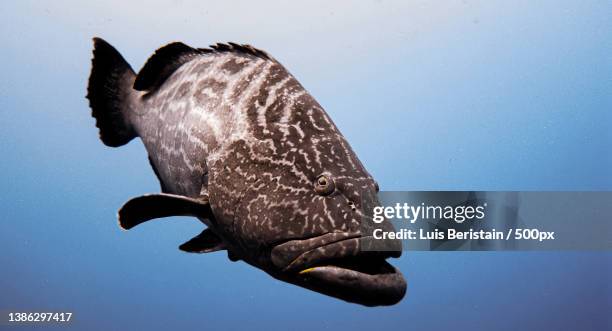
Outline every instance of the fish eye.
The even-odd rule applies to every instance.
[[[315,190],[318,194],[323,195],[328,195],[332,193],[335,189],[335,185],[332,178],[326,175],[322,175],[318,176],[315,182]]]

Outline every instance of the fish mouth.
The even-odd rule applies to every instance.
[[[386,261],[390,257],[399,257],[401,253],[401,242],[388,242],[379,250],[371,250],[373,245],[380,245],[379,241],[370,236],[363,237],[346,234],[333,233],[310,239],[302,240],[296,240],[276,246],[272,251],[273,261],[278,267],[282,266],[281,271],[274,276],[280,279],[305,288],[343,300],[368,306],[392,305],[398,303],[404,296],[406,292],[406,282],[401,272]],[[294,252],[284,259],[280,259],[279,254]],[[307,248],[299,253],[298,246]]]

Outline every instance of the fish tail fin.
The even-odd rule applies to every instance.
[[[112,147],[122,146],[137,136],[130,120],[129,111],[135,106],[136,92],[132,88],[136,75],[130,66],[116,49],[101,38],[93,38],[94,46],[91,72],[88,83],[87,96],[93,116],[96,120],[96,125],[99,129],[100,138],[105,145]]]

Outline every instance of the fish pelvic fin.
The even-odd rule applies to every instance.
[[[195,237],[184,243],[179,246],[180,250],[191,253],[208,253],[226,249],[226,247],[222,240],[210,229],[205,229],[204,231]]]
[[[93,38],[94,44],[91,73],[89,79],[87,91],[87,96],[93,116],[96,120],[96,125],[99,129],[100,138],[105,145],[112,147],[118,147],[124,145],[137,136],[137,134],[129,120],[129,111],[135,106],[136,94],[132,87],[136,75],[130,66],[116,49],[101,38]]]

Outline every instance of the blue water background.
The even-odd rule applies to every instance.
[[[130,197],[160,190],[139,140],[115,150],[101,145],[84,95],[90,67],[91,37],[100,35],[116,46],[136,70],[158,46],[177,39],[199,48],[218,41],[246,42],[265,49],[282,62],[323,105],[383,190],[612,190],[612,4],[608,1],[465,1],[438,2],[398,1],[234,2],[179,1],[162,2],[3,1],[0,5],[0,184],[0,311],[72,311],[76,316],[71,328],[91,330],[247,329],[296,330],[466,329],[470,330],[611,329],[611,253],[577,252],[447,252],[408,252],[393,263],[403,271],[408,281],[408,296],[397,306],[366,309],[283,283],[243,263],[231,263],[224,253],[193,255],[180,252],[176,247],[202,230],[198,221],[174,218],[122,233],[115,218],[117,208]]]

